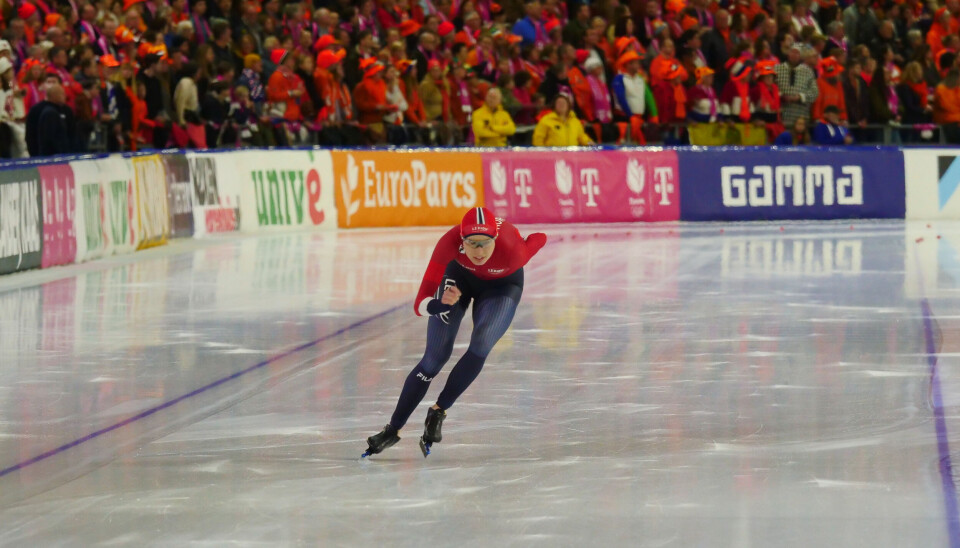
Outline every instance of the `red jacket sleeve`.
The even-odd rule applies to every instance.
[[[433,297],[443,278],[444,273],[449,262],[456,259],[460,244],[459,226],[455,226],[448,231],[438,242],[431,257],[414,304],[414,311],[419,316],[427,315],[426,306]]]
[[[547,238],[546,234],[542,233],[531,233],[526,239],[525,241],[527,253],[527,259],[532,258],[546,244]]]

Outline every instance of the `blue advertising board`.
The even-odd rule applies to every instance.
[[[681,200],[681,219],[687,221],[808,220],[820,220],[858,218],[904,218],[906,205],[903,152],[894,148],[800,148],[782,149],[760,148],[699,148],[691,150],[678,150]]]

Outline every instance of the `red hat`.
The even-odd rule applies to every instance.
[[[490,5],[490,12],[493,14],[498,14],[502,12],[502,7],[499,3],[493,2]]]
[[[462,239],[472,235],[484,235],[495,239],[498,235],[498,224],[494,215],[489,209],[481,207],[477,207],[469,210],[464,216],[462,220],[460,230]]]
[[[124,0],[123,7],[123,11],[125,12],[132,8],[135,5],[145,0]]]
[[[359,67],[362,71],[366,69],[378,61],[373,56],[364,58],[359,61]]]
[[[448,21],[444,21],[438,25],[438,34],[442,37],[444,37],[451,33],[455,30],[454,24]]]
[[[421,29],[422,25],[416,21],[412,19],[408,19],[399,24],[399,29],[401,36],[406,37],[410,36],[417,33]]]
[[[315,51],[321,51],[330,46],[337,44],[336,38],[331,34],[327,34],[320,37],[315,43],[313,47]]]
[[[427,64],[427,68],[428,70],[432,70],[434,68],[442,68],[442,65],[440,61],[436,59],[430,59]]]
[[[37,12],[36,6],[29,2],[25,2],[18,8],[18,17],[24,20],[28,19]]]
[[[113,55],[109,54],[105,54],[99,58],[100,63],[104,66],[113,68],[121,66],[120,64]]]
[[[576,58],[577,64],[582,65],[586,61],[590,54],[589,50],[583,49],[577,49],[576,52]]]
[[[278,48],[271,51],[270,56],[271,62],[275,65],[280,66],[286,59],[289,53],[284,49]]]
[[[346,54],[346,51],[341,49],[337,51],[329,50],[324,50],[319,53],[316,62],[317,66],[326,69],[339,62],[342,61]]]
[[[544,27],[546,32],[551,32],[555,29],[560,27],[560,21],[556,18],[552,18],[545,23]]]

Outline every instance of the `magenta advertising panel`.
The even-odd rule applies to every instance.
[[[484,154],[485,205],[497,215],[517,223],[637,222],[675,221],[679,219],[680,203],[677,154],[673,151],[621,150],[514,150]]]
[[[74,192],[75,185],[73,171],[68,163],[44,165],[38,167],[43,195],[43,243],[41,267],[46,268],[57,265],[72,264],[75,260],[77,251],[74,224],[76,206]]]

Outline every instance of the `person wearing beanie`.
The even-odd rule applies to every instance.
[[[252,102],[257,113],[261,115],[266,98],[266,93],[261,79],[261,75],[263,68],[263,60],[258,54],[252,53],[245,56],[243,60],[244,67],[237,81],[237,85],[246,87],[249,94],[249,98]]]
[[[304,132],[299,124],[302,120],[301,103],[306,92],[305,86],[299,76],[294,72],[295,58],[283,49],[275,49],[270,54],[271,60],[277,67],[276,71],[271,75],[266,88],[267,99],[271,102],[267,115],[276,120],[289,122],[283,126],[288,131],[287,139],[304,138]]]
[[[427,392],[433,379],[437,376],[452,354],[460,324],[472,300],[473,327],[468,348],[451,371],[435,404],[428,410],[420,446],[424,458],[431,453],[432,445],[442,441],[442,424],[449,410],[480,373],[489,354],[511,324],[523,293],[524,267],[546,243],[547,235],[535,232],[524,239],[517,228],[502,219],[497,219],[487,208],[478,207],[468,210],[459,225],[453,227],[442,236],[435,247],[414,304],[417,316],[428,316],[426,349],[422,358],[406,378],[391,419],[381,432],[367,438],[368,447],[363,457],[380,453],[400,441],[400,432]]]
[[[822,117],[817,123],[814,129],[812,137],[815,144],[827,146],[832,145],[847,145],[853,143],[853,138],[846,127],[841,124],[839,107],[832,105],[828,105],[823,110]]]

